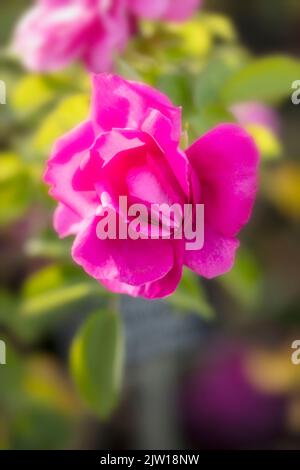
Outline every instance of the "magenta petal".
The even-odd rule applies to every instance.
[[[134,240],[128,239],[124,240],[114,239],[100,240],[97,236],[96,230],[99,218],[95,218],[85,225],[85,226],[77,236],[74,242],[72,250],[72,255],[75,261],[83,267],[86,272],[96,279],[101,279],[114,280],[132,285],[137,286],[160,279],[166,275],[172,268],[174,263],[172,245],[171,240]]]
[[[192,166],[201,184],[201,195],[205,208],[205,223],[225,236],[232,237],[237,234],[250,217],[256,193],[257,187],[258,152],[252,138],[239,125],[225,124],[217,127],[195,142],[186,152]]]
[[[142,127],[143,131],[148,132],[155,140],[157,144],[163,151],[167,160],[183,190],[188,198],[190,189],[189,187],[190,167],[188,160],[184,152],[181,152],[178,147],[179,143],[178,139],[181,137],[176,133],[172,133],[172,126],[171,121],[158,111],[153,109],[151,109],[148,114]]]
[[[134,297],[136,297],[140,296],[140,287],[131,286],[131,285],[114,280],[100,279],[99,278],[99,282],[109,290],[114,293],[119,294],[125,294]]]
[[[60,203],[57,207],[54,214],[54,227],[57,233],[59,234],[60,238],[63,238],[70,235],[76,235],[80,229],[80,225],[83,219],[76,213],[63,204]]]
[[[166,12],[165,17],[167,20],[174,21],[184,21],[191,17],[202,4],[202,0],[173,0],[169,2],[169,7]]]
[[[170,0],[130,0],[129,5],[135,15],[150,19],[154,19],[163,18],[163,17],[169,6]]]
[[[111,281],[100,279],[99,280],[103,285],[113,292],[122,294],[126,294],[135,297],[143,297],[147,299],[154,299],[163,298],[172,294],[176,289],[181,279],[182,274],[184,247],[183,242],[177,241],[173,243],[174,257],[174,266],[163,278],[157,281],[151,282],[141,286],[135,287],[128,284],[115,281]]]
[[[140,288],[139,295],[145,298],[150,299],[163,298],[172,294],[173,294],[178,286],[182,276],[183,263],[184,253],[184,244],[182,240],[178,241],[173,241],[174,259],[174,263],[173,267],[169,273],[163,278],[161,280],[146,284],[143,288]]]
[[[128,157],[130,157],[135,150],[145,146],[145,142],[140,140],[141,132],[133,130],[114,130],[102,133],[95,141],[94,144],[81,163],[74,175],[73,183],[75,188],[82,191],[95,190],[95,186],[99,184],[104,179],[103,170],[109,163],[112,159],[117,159],[118,155],[128,151]],[[116,170],[114,176],[118,182],[120,175],[116,174]],[[120,173],[121,168],[118,169],[117,173]],[[130,162],[130,158],[128,158],[128,162]]]
[[[203,249],[197,250],[185,251],[185,259],[184,261],[185,265],[198,274],[206,278],[210,279],[230,271],[234,263],[236,250],[239,246],[239,241],[235,238],[223,237],[212,230],[207,228],[205,230],[205,239]]]
[[[84,217],[97,205],[96,194],[91,192],[76,191],[73,186],[73,178],[75,173],[85,156],[85,154],[94,141],[94,135],[92,127],[89,122],[85,122],[74,129],[58,140],[53,150],[51,158],[48,162],[46,171],[43,179],[51,186],[50,193],[54,198],[62,202],[76,213]]]
[[[92,115],[92,119],[96,127],[107,132],[113,128],[127,128],[140,129],[148,113],[149,108],[157,109],[168,118],[173,123],[174,129],[174,137],[180,138],[180,109],[173,106],[169,99],[165,95],[145,84],[131,81],[127,81],[116,75],[104,74],[93,75]]]
[[[200,0],[130,0],[130,7],[135,15],[150,19],[162,19],[176,21],[183,21],[190,17],[195,11],[200,4]]]

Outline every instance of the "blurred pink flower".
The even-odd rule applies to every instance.
[[[143,17],[150,19],[159,19],[177,21],[183,21],[187,19],[194,13],[201,4],[203,0],[128,0],[129,6],[134,14]]]
[[[96,73],[111,70],[115,53],[120,52],[124,49],[134,29],[135,19],[139,16],[172,20],[183,20],[190,16],[199,4],[199,0],[186,0],[183,4],[181,0],[57,0],[36,0],[36,4],[26,13],[17,26],[13,42],[13,49],[28,69],[37,72],[46,72],[53,71],[63,68],[73,61],[78,59],[83,61],[89,70]]]
[[[54,222],[55,228],[61,237],[72,234],[76,235],[72,251],[75,262],[81,265],[87,273],[113,291],[149,298],[159,298],[173,293],[181,278],[183,264],[197,273],[207,278],[213,278],[231,269],[239,242],[236,237],[241,228],[249,220],[255,196],[258,158],[257,150],[248,134],[238,126],[230,124],[220,125],[202,137],[184,152],[179,149],[181,134],[181,109],[173,106],[167,97],[145,84],[127,81],[115,75],[101,74],[93,76],[93,92],[90,118],[63,137],[57,142],[47,166],[45,180],[51,187],[50,193],[59,203]],[[205,204],[205,240],[202,250],[185,251],[185,239],[99,239],[96,233],[103,209],[108,207],[123,217],[117,202],[119,196],[126,196],[130,204],[140,202],[146,205],[154,203]]]
[[[278,115],[274,109],[262,103],[258,102],[243,102],[231,106],[230,110],[239,123],[243,126],[253,125],[254,124],[263,126],[267,128],[275,134],[280,134],[280,120]]]
[[[64,67],[74,60],[81,59],[90,71],[99,72],[109,70],[112,66],[114,52],[120,51],[125,47],[130,34],[128,18],[126,11],[126,0],[37,0],[36,4],[28,11],[17,26],[13,43],[13,48],[20,57],[26,67],[31,70],[39,72],[53,71]]]

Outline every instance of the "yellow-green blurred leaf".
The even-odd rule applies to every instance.
[[[19,217],[22,216],[28,207],[31,199],[32,189],[29,175],[25,166],[21,159],[15,153],[0,153],[0,198],[1,202],[0,209],[0,225],[4,225],[10,223]]]
[[[201,12],[200,18],[202,23],[207,27],[211,34],[217,38],[227,41],[233,41],[237,39],[236,31],[232,22],[230,18],[224,15],[215,13]]]
[[[24,115],[29,114],[38,110],[50,101],[54,99],[55,95],[55,89],[49,85],[49,82],[46,77],[38,75],[25,75],[16,85],[11,94],[10,101],[12,108],[19,114]]]
[[[271,130],[264,126],[252,124],[247,126],[246,127],[247,131],[251,134],[254,139],[262,157],[267,160],[271,160],[280,157],[283,151],[282,146],[278,138]]]
[[[180,42],[180,48],[190,55],[194,56],[199,57],[203,56],[208,53],[212,45],[212,37],[208,28],[202,22],[200,17],[195,16],[194,18],[188,21],[180,23],[171,23],[166,25],[167,30],[171,32],[179,38]]]
[[[33,146],[39,153],[47,154],[57,139],[86,119],[87,119],[89,111],[89,97],[85,94],[76,94],[63,99],[55,109],[46,116],[36,134],[33,140]]]
[[[23,287],[22,294],[22,300],[20,308],[20,314],[29,317],[33,316],[44,315],[68,306],[93,295],[100,295],[104,293],[104,289],[96,283],[73,272],[71,268],[65,267],[62,265],[51,265],[42,269],[35,273],[27,279]]]

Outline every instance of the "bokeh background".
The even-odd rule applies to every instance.
[[[58,240],[52,228],[53,204],[41,179],[45,160],[56,138],[85,118],[88,109],[89,77],[79,64],[51,76],[27,73],[7,49],[16,21],[31,2],[24,0],[2,0],[0,8],[0,77],[7,85],[7,104],[0,107],[0,336],[7,343],[7,365],[0,365],[0,449],[300,449],[300,367],[291,364],[292,342],[300,337],[300,184],[299,131],[300,107],[291,103],[291,82],[300,78],[299,60],[289,59],[300,55],[300,4],[298,0],[251,0],[207,0],[198,15],[182,25],[142,22],[138,36],[131,41],[124,55],[116,60],[116,70],[127,77],[141,79],[162,89],[178,104],[184,105],[186,137],[189,141],[219,122],[237,120],[253,134],[262,153],[259,195],[252,220],[242,233],[242,242],[234,270],[220,279],[205,282],[186,272],[177,293],[167,300],[151,302],[110,295],[71,262],[69,240]],[[86,367],[85,384],[78,384],[79,367]],[[249,102],[256,104],[249,121]],[[90,399],[87,390],[96,390],[96,398]],[[277,58],[264,59],[271,54]]]

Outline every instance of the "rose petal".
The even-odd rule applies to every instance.
[[[54,228],[59,235],[61,239],[70,235],[76,235],[79,231],[82,220],[82,218],[78,216],[78,214],[73,211],[63,204],[60,203],[57,207],[54,213]]]
[[[196,141],[186,152],[194,171],[201,183],[201,197],[205,207],[205,225],[211,227],[225,236],[232,237],[246,224],[250,217],[256,193],[257,183],[258,152],[252,139],[247,132],[238,126],[229,124],[225,124],[217,127]]]
[[[87,223],[77,236],[73,244],[72,253],[73,258],[77,263],[83,267],[86,272],[96,279],[103,279],[114,280],[131,285],[137,286],[160,279],[166,275],[172,268],[174,263],[172,245],[171,240],[142,240],[144,239],[133,240],[129,238],[125,240],[115,239],[100,240],[97,235],[97,224],[100,219],[97,217]]]
[[[184,264],[198,274],[206,278],[210,279],[230,271],[234,263],[236,250],[239,246],[239,241],[235,238],[224,237],[209,228],[205,228],[205,237],[203,249],[195,250],[185,251],[185,255]]]
[[[141,83],[125,80],[118,76],[107,74],[93,75],[92,86],[93,86],[92,101],[92,106],[91,117],[97,129],[109,131],[113,128],[127,128],[140,129],[148,114],[149,108],[156,109],[168,118],[172,124],[172,134],[174,139],[180,140],[180,109],[173,106],[169,99],[163,94],[147,85]]]
[[[96,194],[88,191],[77,191],[73,186],[73,178],[75,173],[89,148],[92,144],[94,140],[94,133],[90,122],[85,122],[74,129],[58,140],[53,150],[51,158],[48,162],[46,171],[44,177],[45,182],[51,186],[50,193],[54,198],[62,202],[80,216],[85,217],[98,203],[98,199]]]
[[[191,16],[195,11],[200,4],[200,0],[130,0],[130,7],[134,14],[150,19],[164,19],[168,20],[181,21],[185,20]]]
[[[125,283],[121,283],[117,281],[111,281],[100,279],[99,280],[103,285],[113,292],[121,294],[126,294],[135,297],[143,297],[147,299],[153,299],[162,298],[171,295],[176,289],[181,279],[182,275],[183,251],[184,253],[183,244],[181,241],[176,241],[173,246],[174,252],[174,258],[175,262],[173,268],[161,279],[157,281],[151,282],[141,286],[135,287]]]

